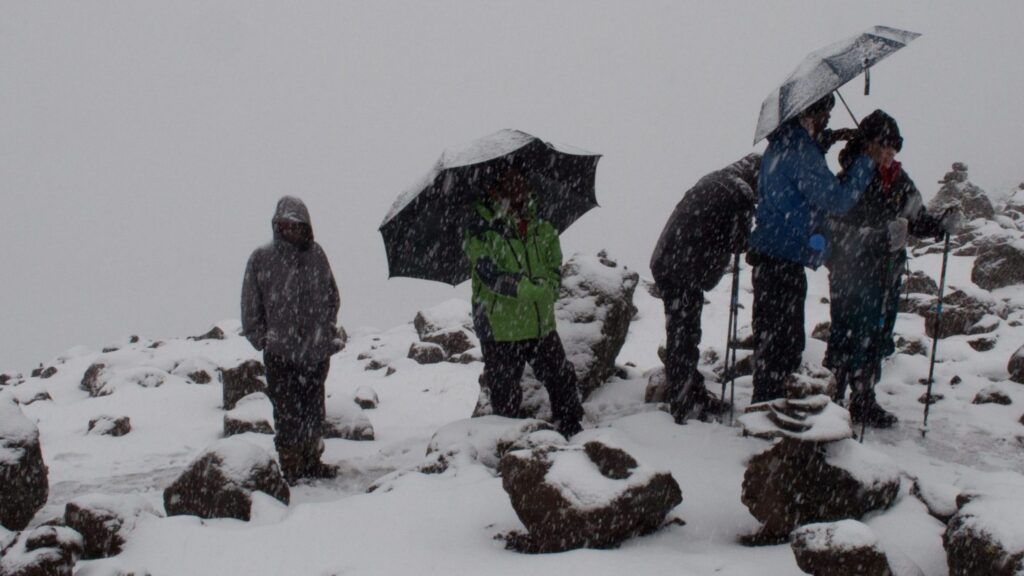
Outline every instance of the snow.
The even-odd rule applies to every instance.
[[[760,437],[775,436],[782,436],[810,442],[830,442],[851,437],[853,433],[850,423],[849,411],[830,401],[819,414],[809,415],[803,423],[811,426],[807,431],[795,432],[779,428],[775,423],[771,421],[767,410],[751,412],[743,415],[738,418],[740,424],[749,434]]]
[[[201,452],[195,459],[199,460],[213,453],[221,462],[221,469],[229,480],[241,485],[249,478],[251,470],[266,465],[274,459],[270,452],[247,439],[240,436],[233,436],[217,441]]]
[[[469,302],[463,299],[453,298],[420,312],[431,332],[441,332],[462,327],[472,329],[472,308]]]
[[[599,509],[606,507],[628,490],[648,483],[657,472],[641,464],[630,471],[630,475],[624,479],[616,479],[605,477],[582,449],[556,451],[548,454],[548,458],[552,461],[551,467],[545,476],[546,482],[556,487],[574,508],[585,510]],[[529,457],[529,451],[517,451],[510,455],[518,457]]]
[[[876,486],[900,479],[900,470],[894,461],[884,453],[865,446],[857,441],[848,439],[826,445],[826,460],[830,465],[843,469],[853,476],[862,486]]]
[[[878,538],[868,526],[856,520],[842,520],[837,522],[812,524],[806,525],[796,530],[794,536],[800,538],[805,547],[811,552],[826,552],[830,550],[852,550],[866,548],[876,548],[879,544]]]
[[[255,423],[260,422],[267,422],[273,425],[273,407],[269,399],[264,392],[256,392],[247,395],[238,401],[234,408],[225,414],[238,421]]]
[[[12,393],[5,390],[0,392],[0,464],[14,464],[21,458],[23,451],[21,447],[34,443],[38,437],[37,427],[27,418],[23,414],[21,409]]]

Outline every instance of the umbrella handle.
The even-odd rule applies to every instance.
[[[859,128],[859,123],[856,117],[842,95],[840,91],[836,88],[835,93],[839,98],[841,102],[849,114],[854,123],[857,128]]]

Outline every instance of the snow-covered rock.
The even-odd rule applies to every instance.
[[[961,491],[957,487],[940,482],[927,480],[922,478],[916,478],[910,492],[925,504],[930,514],[944,524],[948,523],[957,510],[957,505],[956,501]]]
[[[87,392],[92,397],[100,397],[112,394],[122,385],[134,385],[144,388],[155,388],[163,385],[169,375],[163,368],[140,363],[134,363],[129,360],[120,360],[120,364],[112,364],[108,362],[97,362],[89,366],[83,375],[79,388]]]
[[[86,433],[93,435],[105,435],[115,437],[123,436],[131,432],[131,427],[130,418],[126,416],[98,416],[98,417],[90,419]]]
[[[22,530],[45,503],[49,494],[48,469],[43,459],[37,426],[23,414],[12,394],[6,391],[0,391],[0,525],[12,530]]]
[[[496,468],[503,455],[512,450],[530,447],[529,437],[536,432],[553,430],[549,423],[536,419],[518,419],[492,415],[456,421],[446,425],[435,432],[427,446],[426,455],[430,456],[435,453],[450,455],[457,453],[464,453],[469,455],[471,459],[480,463],[489,468]]]
[[[855,520],[843,520],[832,523],[820,523],[805,525],[793,531],[790,537],[791,546],[799,568],[805,572],[817,576],[893,576],[887,557],[874,532],[866,525]]]
[[[419,364],[436,364],[444,361],[446,357],[444,348],[438,344],[423,342],[413,342],[409,348],[407,357]]]
[[[747,539],[751,543],[771,543],[783,541],[795,527],[808,523],[833,521],[850,518],[860,518],[868,512],[889,507],[896,499],[900,485],[900,471],[888,456],[848,439],[823,445],[784,438],[770,449],[753,457],[749,463],[743,480],[742,501],[763,525],[758,534]]]
[[[1013,403],[1007,391],[1002,386],[994,384],[986,387],[978,392],[972,401],[973,404],[992,404],[1009,405]]]
[[[362,409],[375,409],[379,403],[379,398],[377,393],[371,386],[364,385],[357,388],[353,395],[354,402]]]
[[[164,506],[168,516],[181,515],[194,515],[203,518],[234,518],[249,521],[253,492],[261,491],[287,504],[290,498],[290,492],[277,463],[271,453],[237,436],[218,441],[202,452],[164,492]]]
[[[998,491],[994,494],[976,493],[961,494],[957,499],[958,510],[949,523],[943,537],[950,576],[972,576],[981,575],[1004,576],[1019,576],[1024,573],[1024,525],[1021,521],[1024,516],[1024,498],[1021,494],[1021,486],[1009,491]]]
[[[0,575],[7,576],[71,576],[82,551],[83,543],[82,536],[70,528],[57,526],[43,526],[21,533],[0,558]]]
[[[130,533],[142,519],[163,516],[143,496],[135,494],[129,495],[122,494],[116,495],[91,494],[76,497],[65,505],[64,525],[77,531],[83,538],[83,559],[90,559],[110,557],[120,553]]]
[[[264,392],[254,392],[242,398],[236,403],[234,408],[225,413],[223,420],[225,437],[248,432],[263,434],[274,434],[273,415],[273,407],[270,400]]]
[[[325,400],[326,417],[324,423],[323,438],[338,438],[361,441],[369,441],[374,440],[374,429],[370,420],[363,412],[363,408],[348,397],[340,394],[331,394]]]
[[[262,363],[256,360],[248,360],[233,368],[224,368],[220,369],[223,386],[223,401],[222,406],[224,410],[230,410],[234,408],[236,403],[244,397],[255,392],[265,392],[267,387],[265,378],[266,370]]]
[[[647,376],[647,385],[645,389],[644,400],[645,403],[661,403],[669,401],[668,394],[668,384],[666,372],[663,366],[659,366],[650,370]]]
[[[498,469],[505,489],[519,518],[527,528],[528,534],[513,534],[506,537],[510,547],[527,552],[555,552],[584,547],[603,548],[616,546],[634,535],[651,533],[661,527],[668,513],[683,500],[678,484],[670,473],[657,471],[641,465],[625,451],[592,440],[583,446],[548,446],[510,452],[501,459]]]
[[[959,205],[964,213],[965,220],[969,221],[977,218],[992,219],[995,214],[994,207],[984,191],[969,181],[967,164],[956,162],[952,166],[952,170],[946,174],[941,182],[942,186],[930,202],[928,206],[930,212],[939,212],[950,206]]]
[[[441,304],[417,313],[413,323],[420,340],[427,343],[437,344],[443,348],[446,357],[457,355],[480,345],[474,333],[472,321],[472,309],[470,303],[459,299],[451,299]]]
[[[980,287],[989,290],[1000,288],[1013,285],[1024,284],[1024,241],[1018,239],[1017,241],[997,244],[979,250],[971,274],[971,280]]]
[[[920,271],[915,271],[903,278],[903,283],[901,287],[902,292],[931,295],[938,295],[938,285],[935,280],[925,273]]]
[[[171,374],[184,378],[195,384],[209,384],[219,377],[220,373],[217,366],[213,364],[210,360],[200,356],[196,356],[184,360],[180,362],[171,370]]]
[[[1024,346],[1017,349],[1008,361],[1007,368],[1011,380],[1015,382],[1024,384]]]

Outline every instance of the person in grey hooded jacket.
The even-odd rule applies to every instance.
[[[666,319],[666,343],[665,366],[670,409],[676,421],[682,424],[691,414],[702,420],[721,406],[704,387],[703,377],[697,369],[701,336],[701,317],[705,291],[713,289],[725,274],[731,255],[746,251],[757,195],[757,184],[761,155],[752,153],[725,167],[704,176],[683,196],[667,221],[651,258],[650,267],[664,304]]]
[[[275,441],[283,474],[291,484],[304,477],[330,477],[336,475],[336,469],[321,462],[320,456],[323,450],[322,429],[325,416],[324,385],[329,370],[330,356],[341,349],[342,345],[336,326],[336,319],[340,303],[339,292],[325,252],[314,240],[309,213],[304,203],[298,198],[286,196],[279,200],[272,222],[273,241],[255,250],[249,258],[244,277],[241,303],[243,333],[255,348],[262,351],[267,373],[268,394],[273,405],[276,432]]]

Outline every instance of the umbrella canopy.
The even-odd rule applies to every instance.
[[[789,77],[763,101],[755,135],[754,144],[766,137],[783,123],[795,117],[812,104],[840,87],[884,58],[903,47],[921,34],[882,26],[875,26],[863,33],[829,45],[809,54]]]
[[[538,216],[549,222],[561,232],[597,204],[595,193],[595,172],[600,155],[565,146],[554,145],[518,130],[502,130],[463,146],[446,150],[434,167],[421,182],[398,197],[379,228],[385,244],[390,277],[400,276],[432,280],[456,285],[470,278],[470,265],[462,250],[463,230],[476,216],[474,203],[485,196],[484,187],[502,172],[513,157],[529,177],[537,197]]]

